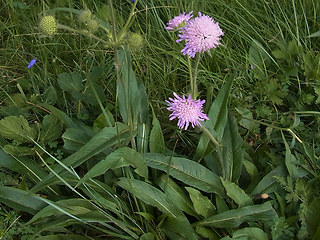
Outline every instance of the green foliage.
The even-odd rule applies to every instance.
[[[320,5],[315,1],[227,1],[178,1],[140,0],[133,3],[129,1],[92,1],[83,6],[70,0],[28,3],[4,1],[0,10],[0,38],[4,51],[0,51],[0,147],[0,238],[7,239],[136,239],[147,240],[170,239],[307,239],[320,239],[319,125],[320,121],[318,107],[320,95],[319,15]],[[189,94],[189,75],[194,73],[191,68],[193,61],[180,54],[183,43],[175,43],[176,33],[163,29],[167,22],[179,13],[189,11],[206,13],[218,21],[224,33],[221,46],[202,56],[198,69],[199,98],[207,100],[204,109],[210,120],[202,122],[202,127],[178,131],[169,120],[164,100],[173,92]],[[52,15],[57,22],[49,37],[37,34],[39,18]],[[37,64],[27,70],[27,63],[37,57]]]

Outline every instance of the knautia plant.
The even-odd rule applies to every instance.
[[[276,5],[262,0],[252,3],[233,1],[209,1],[197,4],[186,1],[172,1],[172,6],[162,6],[162,1],[123,0],[117,1],[108,0],[106,5],[100,1],[87,1],[82,10],[62,6],[64,1],[54,1],[47,10],[47,5],[28,9],[35,16],[42,15],[38,28],[32,28],[50,37],[44,38],[38,33],[25,35],[26,28],[19,29],[12,21],[18,16],[18,8],[25,14],[25,4],[7,2],[9,17],[1,29],[15,30],[2,36],[0,40],[20,37],[14,52],[21,57],[23,65],[17,67],[19,75],[1,85],[0,118],[0,223],[0,238],[7,239],[37,240],[56,239],[85,240],[121,239],[130,240],[219,240],[273,240],[319,239],[320,187],[319,149],[310,146],[294,131],[308,114],[320,114],[311,111],[297,112],[286,106],[274,116],[261,106],[260,113],[271,117],[256,121],[252,112],[241,107],[248,103],[242,99],[243,95],[263,106],[269,104],[264,91],[258,98],[253,85],[244,78],[262,76],[261,86],[269,82],[268,93],[275,90],[275,96],[284,96],[282,92],[297,84],[300,88],[289,96],[293,102],[306,87],[318,94],[318,68],[320,55],[313,51],[305,52],[299,44],[310,39],[299,35],[295,24],[300,24],[299,14],[283,11],[277,18],[285,15],[285,22],[294,23],[294,29],[286,28],[284,34],[279,34],[281,24],[267,23],[276,26],[269,39],[292,34],[295,41],[280,45],[277,51],[270,53],[267,44],[249,43],[258,29],[251,21],[258,20],[255,25],[263,25],[263,14],[240,9],[261,3],[265,10]],[[27,67],[25,55],[19,50],[22,45],[41,61],[42,68],[31,68],[36,62],[36,58],[32,59]],[[276,127],[276,118],[281,115],[294,122],[288,127]],[[4,76],[10,76],[16,66],[10,67],[18,58],[9,56],[5,70]],[[314,11],[306,8],[303,14],[317,27]],[[251,132],[245,130],[253,126],[259,130],[253,139],[249,139]],[[187,9],[173,18],[176,10],[182,6]],[[283,63],[289,74],[277,68]],[[262,132],[269,134],[266,141],[261,140]],[[241,53],[235,48],[228,48],[234,45],[241,47]],[[304,97],[307,102],[311,97],[309,92]],[[294,0],[279,3],[295,4]],[[279,97],[273,97],[274,101],[280,103]],[[300,30],[311,28],[311,23]],[[268,39],[262,34],[258,39]],[[196,82],[201,76],[201,85]],[[277,130],[276,140],[272,135]]]

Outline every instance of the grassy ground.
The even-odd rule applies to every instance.
[[[319,124],[320,120],[319,104],[320,100],[320,37],[309,37],[320,30],[320,3],[316,0],[278,0],[272,1],[228,0],[204,1],[197,0],[151,1],[139,0],[129,30],[143,36],[143,46],[132,53],[132,65],[138,80],[144,84],[149,101],[161,125],[167,152],[173,151],[192,160],[196,154],[201,130],[180,131],[169,119],[165,100],[172,96],[172,92],[188,94],[189,90],[189,59],[180,52],[183,44],[176,42],[178,33],[165,30],[166,23],[181,12],[205,13],[217,20],[225,34],[222,39],[222,45],[203,56],[199,66],[198,78],[200,97],[206,100],[205,111],[206,113],[231,75],[234,79],[227,104],[230,114],[235,117],[240,137],[243,141],[242,148],[246,151],[242,177],[234,181],[240,189],[254,198],[258,183],[274,170],[278,174],[278,190],[266,189],[279,218],[266,226],[261,223],[237,226],[224,229],[207,227],[213,232],[210,239],[219,239],[225,236],[235,237],[231,228],[257,227],[265,231],[268,237],[274,239],[315,239],[320,231],[310,227],[307,213],[318,206],[319,194],[317,189],[319,174],[318,156],[320,152]],[[80,23],[77,12],[61,11],[70,8],[80,10],[88,8],[99,18],[110,24],[111,13],[104,1],[97,0],[92,2],[64,0],[50,1],[27,1],[15,2],[7,0],[0,0],[0,118],[23,115],[29,124],[40,124],[39,129],[45,125],[43,121],[48,112],[41,104],[45,102],[60,110],[82,127],[77,139],[81,143],[83,136],[93,136],[93,127],[102,112],[101,107],[95,100],[95,96],[88,84],[88,73],[98,66],[103,70],[101,76],[95,83],[104,105],[115,119],[121,121],[122,116],[118,107],[117,77],[114,60],[114,51],[93,38],[69,31],[59,30],[50,38],[40,31],[39,22],[44,15],[53,15],[58,23],[77,29],[86,29],[85,23]],[[156,239],[176,239],[170,229],[160,233],[161,217],[158,210],[151,210],[149,200],[131,197],[129,203],[125,200],[123,213],[130,216],[123,221],[130,224],[130,230],[117,230],[99,224],[113,233],[108,233],[90,225],[78,227],[76,223],[67,229],[73,233],[85,234],[95,239],[125,233],[135,239],[129,232],[133,231],[140,236],[140,232],[136,228],[142,228],[143,232],[152,233]],[[30,218],[32,210],[23,213],[21,207],[9,208],[4,199],[0,197],[1,204],[0,209],[0,238],[9,239],[26,239],[43,226],[41,220],[32,225],[24,225]],[[17,189],[30,190],[35,184],[22,172],[1,164],[0,173],[1,186],[11,186]],[[50,153],[60,159],[70,156],[76,148],[66,149],[64,133],[68,127],[57,128],[57,137],[47,144]],[[81,96],[66,90],[58,78],[63,73],[74,72],[81,75],[84,88]],[[131,10],[132,2],[123,0],[114,2],[115,30],[120,31]],[[98,179],[111,188],[116,188],[113,182],[118,177],[137,176],[122,169]],[[59,192],[61,198],[46,193],[52,201],[75,198],[76,193],[66,187],[54,186],[54,190]],[[96,162],[99,154],[76,170],[82,177]],[[143,220],[134,212],[142,212],[155,215],[154,222]],[[219,209],[219,202],[212,193],[205,192],[205,196]],[[27,156],[48,171],[36,153]],[[225,202],[229,209],[236,208],[238,203],[233,197]],[[211,157],[205,157],[201,163],[212,170],[216,166],[210,165]],[[106,40],[106,33],[100,29],[94,34]],[[32,58],[38,58],[36,63],[31,69],[26,68]],[[152,175],[153,186],[160,174],[153,170]],[[2,149],[8,142],[4,134],[0,140]],[[88,199],[95,199],[89,193],[82,189]],[[204,233],[197,229],[200,238],[206,239]],[[188,186],[182,181],[175,181],[180,186]],[[121,215],[113,213],[115,218],[123,220]],[[124,198],[128,193],[116,192]],[[286,170],[279,170],[285,161]],[[56,232],[48,228],[47,233]],[[147,235],[144,239],[154,239]],[[246,182],[251,176],[250,185]],[[49,165],[54,163],[48,158]],[[151,110],[149,115],[152,120]]]

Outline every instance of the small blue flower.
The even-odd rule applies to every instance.
[[[131,0],[132,3],[136,2],[134,1],[136,0]]]
[[[29,69],[30,68],[36,63],[37,59],[38,58],[35,58],[31,60],[27,68]]]

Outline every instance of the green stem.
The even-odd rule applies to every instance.
[[[112,0],[109,0],[110,15],[111,19],[111,23],[112,33],[113,40],[116,44],[117,42],[116,30],[115,27],[116,29],[116,24],[114,14]]]
[[[101,109],[103,113],[106,120],[108,126],[111,127],[112,127],[112,124],[110,119],[109,118],[109,117],[106,112],[104,106],[103,106],[101,101],[97,93],[95,88],[90,79],[88,79],[90,85],[96,98]]]
[[[114,43],[107,41],[104,40],[94,35],[88,31],[86,30],[79,30],[63,25],[59,24],[58,23],[57,28],[65,30],[72,32],[74,32],[82,35],[87,36],[96,40],[111,47],[115,45]]]
[[[202,129],[204,133],[206,133],[212,142],[215,146],[221,148],[222,146],[215,138],[207,128],[202,125],[201,128]]]
[[[127,20],[119,35],[121,37],[127,30],[131,21],[131,20],[135,14],[135,10],[138,0],[136,0],[133,5],[131,9],[131,11]]]
[[[189,74],[190,80],[190,88],[192,95],[194,91],[193,88],[193,80],[192,67],[190,57],[187,57],[188,61]]]
[[[193,87],[192,96],[195,100],[198,96],[198,92],[197,81],[198,68],[200,61],[201,57],[201,53],[198,53],[196,57],[196,61],[194,66],[193,75],[192,73],[193,77],[192,75],[193,81],[192,80]]]
[[[279,130],[286,131],[292,134],[299,142],[303,144],[303,142],[290,128],[286,128],[280,127],[270,124],[257,120],[249,118],[244,117],[242,116],[243,119],[255,122],[265,126],[273,128]]]

